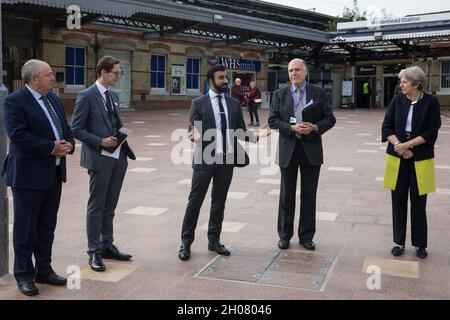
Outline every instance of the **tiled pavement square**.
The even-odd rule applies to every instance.
[[[150,207],[140,206],[126,211],[124,212],[125,214],[136,215],[158,216],[168,210],[168,208],[162,208]]]
[[[128,275],[135,271],[139,266],[124,262],[120,263],[116,262],[110,262],[110,260],[105,260],[105,264],[107,269],[103,272],[96,272],[91,269],[89,265],[81,269],[81,278],[86,279],[105,282],[118,282],[125,278]]]

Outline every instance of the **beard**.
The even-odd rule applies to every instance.
[[[215,88],[218,92],[223,93],[228,91],[228,83],[224,83],[221,85],[217,84],[214,80],[214,86]]]

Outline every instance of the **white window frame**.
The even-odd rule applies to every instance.
[[[187,81],[188,74],[187,71],[188,59],[195,59],[199,61],[199,65],[198,82],[198,89],[191,89],[187,88],[187,95],[190,96],[199,96],[201,95],[200,86],[201,82],[200,79],[202,58],[193,56],[188,56],[186,60],[186,83]]]
[[[169,95],[169,93],[167,89],[167,78],[166,80],[167,74],[167,70],[168,56],[164,54],[156,53],[151,53],[150,56],[150,91],[152,95]],[[152,71],[151,64],[152,56],[161,56],[165,58],[165,62],[164,79],[164,87],[162,88],[152,87],[151,78],[151,73],[154,72],[161,73],[161,71]]]
[[[446,88],[443,88],[441,87],[442,83],[442,62],[446,62],[449,63],[449,69],[450,67],[450,56],[446,56],[448,57],[440,57],[438,58],[439,64],[439,90],[435,93],[438,95],[450,95],[450,87]],[[450,77],[450,74],[449,75]]]
[[[80,49],[84,49],[84,59],[85,63],[84,68],[85,72],[84,73],[84,83],[83,85],[73,84],[67,84],[66,81],[66,74],[65,75],[64,82],[65,84],[64,93],[78,93],[82,90],[86,88],[87,67],[86,65],[87,63],[87,48],[82,46],[68,45],[66,45],[65,47],[64,56],[67,49],[67,48],[71,48],[75,49],[79,48]],[[66,68],[69,67],[78,67],[76,66],[71,66],[67,65],[65,60],[65,65],[64,72],[67,73]]]

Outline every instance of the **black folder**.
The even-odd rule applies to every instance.
[[[322,104],[320,99],[319,99],[309,106],[303,109],[302,112],[302,118],[303,122],[309,122],[314,124],[322,119]]]
[[[104,150],[110,153],[112,153],[126,140],[127,136],[128,135],[120,131],[117,131],[115,135],[113,136],[117,138],[117,145],[114,147],[102,147]]]

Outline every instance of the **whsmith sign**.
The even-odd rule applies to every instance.
[[[261,70],[261,62],[257,60],[235,59],[237,58],[221,57],[215,56],[209,58],[209,63],[212,65],[220,64],[224,65],[227,69],[245,71],[252,71],[257,72]]]
[[[364,28],[373,28],[385,26],[402,25],[406,24],[421,23],[443,21],[450,20],[450,12],[446,12],[448,13],[443,13],[423,15],[409,16],[398,18],[375,19],[363,21],[337,23],[337,30],[361,29]]]

